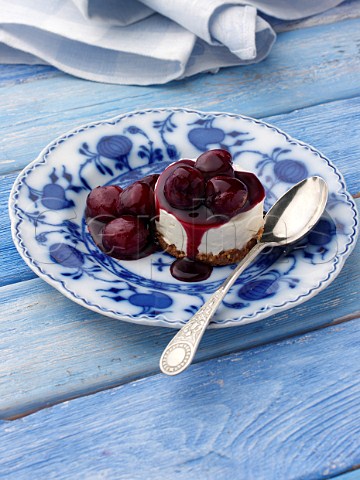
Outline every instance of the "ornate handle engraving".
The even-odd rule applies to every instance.
[[[235,269],[219,288],[187,323],[175,336],[164,350],[160,360],[160,368],[162,372],[168,375],[176,375],[186,369],[191,363],[196,352],[202,337],[212,317],[226,294],[238,277],[242,272],[266,245],[258,242],[244,259],[239,263]]]
[[[196,352],[199,343],[211,319],[223,297],[223,291],[219,288],[211,297],[175,336],[168,345],[163,354],[160,361],[160,367],[163,372],[169,375],[174,375],[179,373],[185,369],[191,362]]]

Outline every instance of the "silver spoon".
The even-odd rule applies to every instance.
[[[179,331],[165,348],[160,360],[160,367],[162,372],[168,375],[176,375],[185,370],[191,363],[196,352],[201,339],[212,317],[225,296],[238,277],[245,269],[265,247],[286,245],[296,241],[308,233],[318,221],[324,210],[327,201],[328,193],[327,183],[320,177],[313,176],[298,183],[285,193],[272,207],[265,216],[264,232],[261,239],[238,265],[219,288],[211,296],[199,310]]]

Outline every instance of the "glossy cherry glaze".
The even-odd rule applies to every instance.
[[[207,180],[215,176],[224,175],[232,177],[234,176],[234,170],[232,164],[232,159],[231,155],[228,151],[221,149],[214,149],[203,153],[197,159],[195,163],[195,167],[201,172],[206,180]]]
[[[214,212],[210,207],[211,202],[205,201],[196,208],[186,210],[175,208],[168,202],[164,192],[164,187],[167,180],[179,166],[184,165],[195,166],[195,162],[186,159],[178,161],[166,168],[159,178],[155,188],[155,201],[156,215],[158,218],[161,209],[175,216],[185,230],[187,238],[186,256],[191,259],[195,259],[204,233],[211,228],[215,228],[221,226],[234,216],[249,210],[265,198],[265,193],[264,188],[254,173],[246,172],[235,172],[235,178],[232,180],[240,180],[238,186],[241,191],[238,199],[242,205],[240,209],[235,207],[230,212],[230,207],[221,209],[220,201]],[[234,192],[235,199],[237,199],[236,192]]]
[[[156,183],[160,175],[161,174],[152,174],[141,178],[140,182],[148,184],[151,188],[153,191],[155,188]]]
[[[164,195],[167,201],[172,207],[184,210],[192,210],[203,204],[205,197],[205,181],[201,172],[197,169],[189,165],[178,165],[168,176],[164,184]]]
[[[104,233],[105,228],[113,221],[118,220],[118,218],[112,218],[110,223],[105,223],[89,217],[86,220],[89,231],[95,244],[106,254],[120,260],[137,260],[148,256],[155,252],[159,247],[152,241],[151,229],[148,230],[148,235],[144,234],[147,238],[147,242],[140,244],[141,241],[143,243],[144,233],[140,234],[139,241],[131,234],[131,228],[128,234],[128,240],[125,239],[124,243],[119,245],[110,245],[109,236],[107,242]],[[126,253],[121,247],[121,245],[127,244],[127,241],[131,242],[130,237],[132,237],[135,246],[137,241],[138,243],[137,248],[131,252],[131,247]],[[136,216],[132,218],[136,220]]]
[[[149,230],[144,222],[140,219],[132,215],[124,215],[113,220],[107,224],[102,231],[102,242],[107,253],[114,256],[123,258],[127,256],[131,256],[143,250],[149,241]]]
[[[155,210],[154,193],[150,185],[147,183],[140,181],[136,181],[122,191],[119,197],[118,212],[120,215],[127,214],[152,218],[154,215]]]
[[[205,280],[211,275],[213,268],[212,266],[198,261],[195,261],[187,257],[183,257],[175,260],[170,267],[170,271],[173,277],[180,281],[189,282],[197,282]]]
[[[208,180],[206,187],[206,206],[211,209],[213,213],[222,215],[226,217],[231,218],[241,212],[244,205],[245,205],[248,195],[247,187],[242,181],[234,177],[222,176],[217,176]]]
[[[148,176],[132,184],[124,190],[118,186],[98,187],[91,192],[88,197],[85,215],[89,231],[96,245],[105,253],[115,258],[126,260],[136,260],[147,256],[156,251],[157,246],[153,240],[154,234],[153,218],[154,214],[154,199],[153,186],[156,182],[159,174]],[[111,205],[111,210],[108,206],[105,210],[104,206]],[[102,215],[93,215],[100,212]],[[89,202],[92,209],[88,208]],[[117,196],[113,194],[117,191]]]
[[[248,194],[247,200],[242,208],[241,212],[245,212],[251,209],[265,198],[265,192],[264,188],[262,184],[255,174],[250,172],[240,171],[235,171],[235,177],[241,181],[247,186]]]
[[[167,180],[173,173],[176,169],[183,165],[187,165],[194,166],[195,162],[187,159],[178,161],[166,168],[159,178],[155,188],[155,207],[157,216],[160,212],[160,208],[161,208],[168,212],[173,214],[181,223],[186,225],[187,223],[191,225],[195,224],[204,225],[220,225],[219,219],[215,218],[212,211],[203,204],[201,204],[195,209],[187,209],[187,210],[176,208],[169,204],[166,198],[164,190],[165,184]],[[194,213],[197,213],[196,217],[194,217]]]
[[[112,185],[110,186],[101,186],[97,187],[91,191],[87,198],[86,205],[86,217],[98,218],[98,220],[107,220],[109,216],[112,217],[116,217],[117,215],[118,203],[122,190],[119,186]]]

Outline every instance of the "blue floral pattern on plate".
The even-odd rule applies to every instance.
[[[210,148],[226,148],[232,153],[235,163],[259,176],[266,190],[266,210],[293,184],[311,175],[320,175],[327,181],[330,193],[327,209],[317,226],[306,238],[289,248],[273,248],[263,252],[238,280],[213,319],[211,327],[228,327],[256,321],[305,301],[323,289],[336,277],[355,244],[358,222],[354,203],[346,189],[342,175],[331,162],[315,149],[291,138],[277,128],[244,116],[222,113],[208,113],[183,109],[159,109],[133,112],[109,120],[83,126],[57,139],[44,149],[36,160],[23,170],[14,184],[10,197],[10,212],[14,242],[25,261],[38,275],[72,300],[99,313],[131,322],[180,328],[185,323],[230,272],[233,266],[215,268],[209,280],[199,283],[180,283],[168,272],[173,259],[166,253],[157,253],[138,261],[119,261],[105,255],[96,247],[87,230],[84,218],[84,208],[88,192],[96,186],[116,183],[124,187],[145,175],[160,172],[171,162],[181,158],[195,158],[203,151]]]

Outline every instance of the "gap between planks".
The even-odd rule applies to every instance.
[[[340,474],[338,474],[334,476],[328,477],[328,480],[359,480],[360,478],[360,464],[355,464],[351,469],[345,470]]]
[[[224,358],[237,353],[244,352],[267,346],[275,345],[280,342],[298,338],[305,335],[331,327],[354,321],[360,321],[360,311],[347,315],[323,325],[308,329],[302,332],[297,332],[280,339],[276,339],[266,342],[260,342],[253,346],[249,347],[241,348],[230,353],[220,354],[215,357],[210,357],[203,360],[195,360],[192,364],[199,364],[216,359]],[[12,421],[29,416],[41,410],[46,409],[65,402],[95,394],[125,385],[134,383],[145,378],[149,378],[158,375],[163,375],[157,370],[146,375],[146,377],[137,378],[133,378],[129,381],[124,381],[117,383],[85,393],[77,395],[70,396],[65,399],[60,399],[59,401],[49,402],[38,408],[22,412],[22,413],[0,419],[0,423],[3,420],[8,421]]]
[[[11,479],[28,478],[96,478],[147,479],[174,478],[181,480],[192,478],[216,478],[220,480],[256,478],[260,480],[309,478],[316,479],[338,476],[359,464],[360,414],[359,404],[360,392],[357,380],[359,372],[359,323],[349,322],[342,326],[284,341],[270,347],[261,347],[251,352],[242,352],[194,366],[179,376],[171,378],[157,375],[111,391],[75,400],[12,423],[0,422],[2,459],[1,466]],[[343,480],[354,480],[356,474],[347,473]]]

